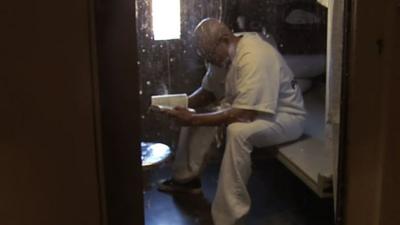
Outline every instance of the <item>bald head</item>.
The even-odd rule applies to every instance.
[[[222,40],[221,39],[225,37],[229,38],[233,36],[233,34],[231,31],[225,24],[218,20],[213,18],[207,18],[203,20],[196,26],[196,27],[194,31],[194,36],[196,44],[200,51],[208,52],[212,50],[217,43]]]

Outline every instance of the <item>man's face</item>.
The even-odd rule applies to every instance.
[[[198,55],[208,62],[219,67],[226,68],[228,68],[230,64],[230,60],[228,52],[228,44],[224,42],[220,41],[212,45],[204,46],[199,46],[198,51],[197,50]]]

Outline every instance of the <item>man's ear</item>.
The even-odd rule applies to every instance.
[[[224,35],[220,38],[220,42],[227,44],[229,44],[230,40],[230,36],[226,34]]]

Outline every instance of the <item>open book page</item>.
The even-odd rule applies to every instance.
[[[186,108],[188,107],[188,96],[185,94],[169,94],[165,95],[157,95],[151,96],[151,105],[156,106],[157,106],[161,109],[172,109],[177,106],[183,107]]]

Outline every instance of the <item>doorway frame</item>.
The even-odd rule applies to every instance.
[[[89,0],[90,8],[94,12],[89,12],[91,22],[89,26],[92,33],[91,43],[93,55],[93,71],[98,74],[93,85],[96,92],[98,108],[95,116],[98,118],[97,135],[100,143],[98,159],[98,171],[102,194],[103,225],[114,225],[118,224],[131,225],[137,225],[144,224],[143,191],[140,143],[140,125],[139,78],[137,64],[136,29],[135,0],[123,0],[119,1],[109,0]]]
[[[142,185],[142,176],[140,151],[132,151],[132,149],[140,149],[140,140],[139,79],[139,73],[136,62],[137,56],[135,5],[135,0],[114,1],[110,0],[92,0],[94,15],[94,34],[92,40],[95,44],[95,50],[97,57],[96,62],[98,77],[98,84],[99,110],[101,129],[100,136],[102,148],[100,157],[102,161],[101,173],[103,174],[105,207],[107,220],[105,224],[120,224],[133,225],[144,224],[144,215]],[[337,198],[335,223],[339,225],[343,222],[343,210],[345,202],[345,159],[347,116],[347,103],[349,64],[349,52],[352,0],[344,0],[343,22],[343,38],[342,65],[340,125],[338,172]]]

